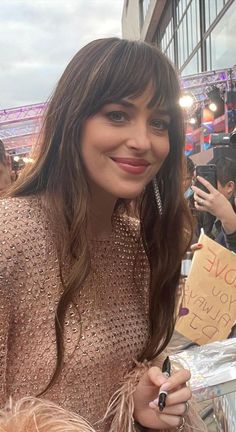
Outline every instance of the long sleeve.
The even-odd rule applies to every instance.
[[[234,252],[235,254],[236,252],[236,232],[232,232],[234,233],[228,234],[224,233],[225,237],[225,240],[227,249],[228,249]]]
[[[152,366],[156,366],[160,367],[165,357],[165,353],[163,353],[151,362],[137,363],[136,367],[125,377],[124,381],[119,390],[115,393],[110,401],[105,417],[107,419],[112,418],[111,424],[109,432],[123,432],[124,430],[127,432],[153,432],[155,431],[138,425],[136,426],[133,415],[134,411],[134,406],[133,395],[137,385],[142,375]],[[200,430],[203,432],[207,432],[207,428],[205,424],[201,419],[197,411],[197,406],[194,400],[192,399],[189,405],[189,411],[185,418],[186,424],[185,422],[184,432],[192,432],[192,430]],[[159,432],[173,432],[174,429],[166,429],[164,430],[159,430]]]

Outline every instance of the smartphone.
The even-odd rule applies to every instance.
[[[197,177],[198,175],[204,178],[210,183],[214,186],[213,187],[217,189],[217,182],[216,165],[212,164],[208,165],[200,165],[196,166],[196,173]],[[197,180],[196,181],[195,185],[199,188],[205,192],[209,193],[209,190],[201,183]]]

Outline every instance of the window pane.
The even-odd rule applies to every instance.
[[[188,42],[187,25],[186,16],[185,14],[183,21],[183,37],[184,41],[183,39],[184,47],[184,60],[185,62],[189,54],[188,51]]]
[[[186,66],[182,72],[181,73],[182,76],[191,75],[199,72],[198,67],[198,54],[197,52],[194,56]]]
[[[200,40],[200,3],[199,1],[195,1],[196,7],[196,20],[197,36],[197,42],[201,41]]]
[[[197,52],[198,64],[198,72],[201,72],[202,70],[202,66],[201,55],[201,51],[200,48]]]
[[[210,9],[209,0],[205,0],[205,31],[207,31],[210,25],[210,16],[209,11]]]
[[[196,6],[196,0],[193,0],[191,6],[192,24],[192,38],[193,50],[197,44],[197,23]]]
[[[188,37],[189,51],[192,52],[193,48],[193,28],[191,12],[191,8],[189,8],[187,12],[188,31]]]
[[[143,10],[143,15],[144,21],[150,4],[150,0],[143,0],[142,4]]]
[[[235,48],[236,32],[236,24],[235,26],[236,18],[236,10],[234,2],[224,15],[221,20],[213,30],[211,34],[211,39],[212,69],[217,69],[231,67],[236,63],[236,52]]]
[[[223,7],[224,5],[224,0],[216,0],[217,2],[217,16]]]
[[[183,42],[182,27],[182,23],[181,23],[178,30],[178,44],[179,60],[179,67],[181,67],[183,63]]]
[[[173,63],[174,61],[174,41],[172,40],[169,47],[170,52],[169,57]]]
[[[209,35],[209,36],[206,40],[206,49],[207,65],[207,70],[212,70],[211,52],[211,35]]]
[[[183,31],[183,22],[182,22],[179,27],[179,41],[180,57],[180,65],[181,67],[184,62],[184,48]]]
[[[210,3],[209,7],[210,19],[210,25],[212,24],[215,19],[217,14],[216,9],[216,0],[211,0]]]

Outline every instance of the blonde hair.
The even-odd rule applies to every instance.
[[[11,398],[3,410],[0,410],[0,432],[95,432],[95,431],[87,422],[87,421],[80,416],[64,409],[49,401],[31,397],[26,397],[14,402]]]

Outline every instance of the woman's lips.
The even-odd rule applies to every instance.
[[[149,162],[143,159],[133,158],[112,158],[114,157],[110,158],[124,171],[134,174],[140,174],[146,171],[147,167],[151,164]]]

